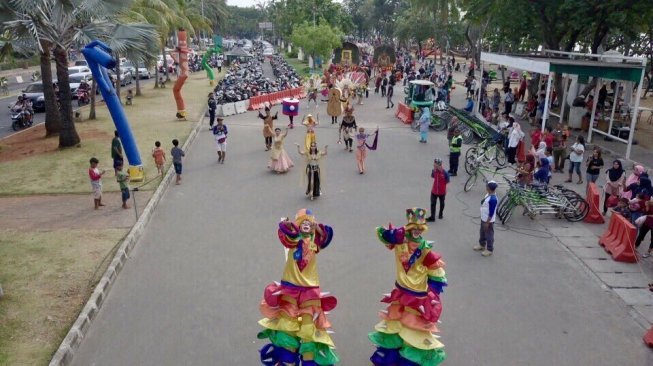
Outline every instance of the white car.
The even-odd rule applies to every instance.
[[[120,84],[121,86],[125,86],[132,83],[133,79],[131,72],[122,68],[121,67]],[[114,70],[110,70],[109,73],[111,80],[115,83],[116,78],[116,74]]]
[[[139,79],[149,79],[151,78],[151,74],[149,70],[147,68],[143,67],[139,67],[137,73],[135,67],[131,61],[127,60],[121,65],[121,69],[129,70],[133,77],[136,77],[136,74],[138,74]]]
[[[92,78],[92,72],[82,72],[69,75],[69,82],[71,94],[72,99],[77,99],[77,91],[82,81],[86,81],[90,85]]]
[[[73,66],[68,68],[68,74],[70,75],[80,73],[90,73],[91,71],[89,67],[85,66]]]

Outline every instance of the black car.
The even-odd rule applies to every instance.
[[[45,112],[45,102],[42,82],[36,82],[28,85],[23,91],[24,95],[31,100],[33,108],[35,112]]]

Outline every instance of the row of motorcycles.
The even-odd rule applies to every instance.
[[[266,58],[262,55],[263,49],[263,45],[259,42],[255,42],[252,52],[255,57],[246,62],[237,62],[233,63],[226,73],[224,77],[217,85],[214,89],[217,103],[220,104],[233,103],[248,99],[261,94],[267,94],[301,86],[300,78],[294,69],[280,56],[274,56],[271,61],[273,72],[276,78],[274,80],[264,77],[262,66]]]

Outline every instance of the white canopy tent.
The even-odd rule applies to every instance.
[[[630,81],[638,83],[638,88],[635,97],[635,104],[627,140],[612,134],[612,118],[607,132],[597,129],[593,125],[596,113],[597,101],[593,105],[587,142],[591,142],[592,133],[598,133],[627,144],[626,156],[629,160],[631,151],[635,127],[639,114],[639,108],[646,63],[646,58],[626,57],[620,55],[608,54],[600,55],[544,50],[542,55],[510,55],[482,52],[480,70],[482,75],[485,62],[500,65],[519,70],[537,73],[548,76],[546,91],[545,104],[541,129],[545,128],[547,120],[550,114],[551,97],[551,86],[554,73],[599,78],[594,93],[597,97],[601,83],[601,79]],[[480,93],[478,93],[475,105],[479,106]],[[475,109],[478,114],[478,108]]]

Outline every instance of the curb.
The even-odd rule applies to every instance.
[[[174,174],[174,169],[169,168],[161,183],[152,196],[139,218],[117,250],[112,261],[96,286],[93,292],[50,361],[49,366],[66,366],[70,364],[76,351],[100,309],[118,275],[126,263],[131,252],[143,233],[164,193],[172,181]],[[181,149],[186,152],[197,136],[201,128],[205,113],[202,114]]]

